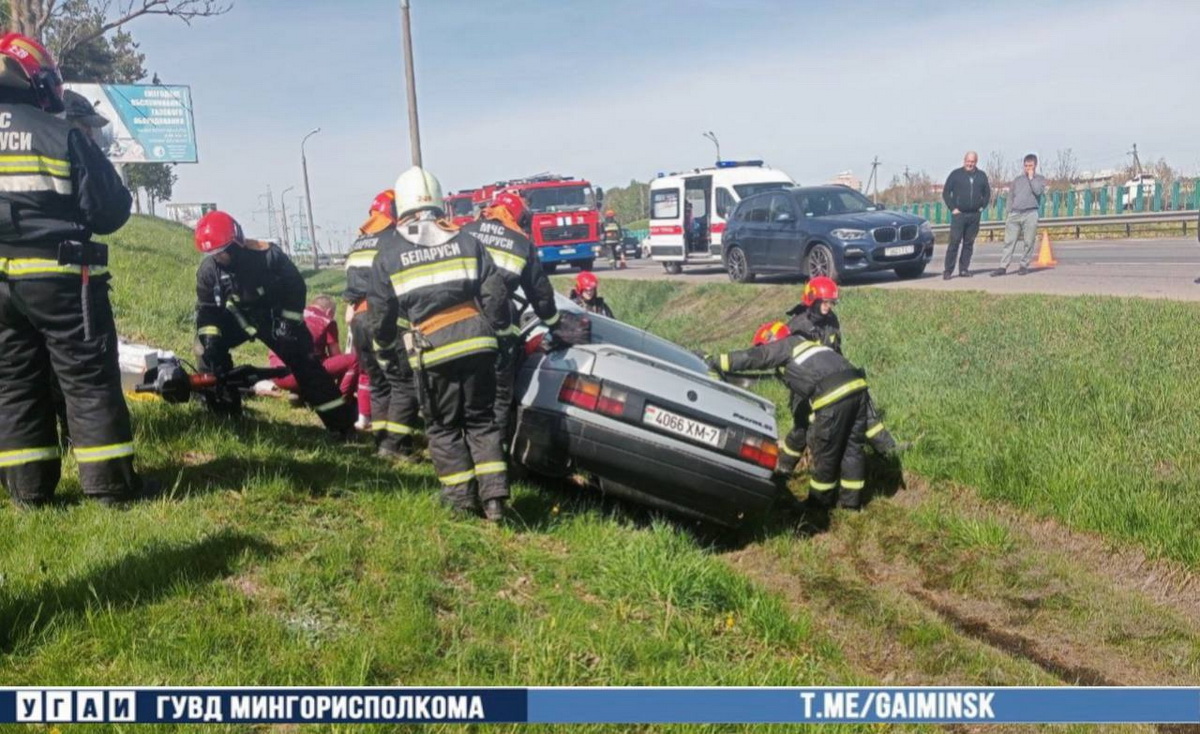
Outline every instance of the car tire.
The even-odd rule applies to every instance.
[[[592,258],[587,260],[579,261],[578,263],[578,267],[580,271],[589,271],[593,270],[595,261]]]
[[[750,269],[745,254],[741,248],[737,247],[730,247],[725,256],[727,274],[732,282],[741,283],[747,283],[751,282],[755,279],[755,275]]]
[[[827,276],[837,284],[841,278],[833,252],[829,246],[823,243],[816,243],[810,247],[805,256],[804,269],[809,279],[819,276]]]
[[[921,277],[926,269],[928,262],[924,260],[918,263],[912,263],[895,268],[895,272],[898,278],[905,279],[912,279]]]
[[[543,263],[542,268],[544,272],[548,275],[554,274],[558,268],[558,263]]]
[[[663,265],[664,270],[667,274],[674,275],[679,275],[682,271],[682,264],[677,262],[664,262]]]

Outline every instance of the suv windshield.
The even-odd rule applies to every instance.
[[[806,216],[816,217],[860,213],[880,210],[884,207],[873,204],[870,199],[850,189],[819,189],[796,192],[796,198]]]
[[[733,188],[741,200],[759,193],[781,189],[793,185],[787,182],[767,182],[765,183],[743,184],[734,185]]]
[[[577,184],[569,186],[529,188],[521,192],[533,212],[544,212],[565,211],[594,208],[594,197],[590,186]]]
[[[460,198],[452,198],[447,201],[452,216],[460,217],[473,215],[473,203],[471,197],[464,197]]]

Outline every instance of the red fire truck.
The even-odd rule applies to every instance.
[[[476,212],[474,200],[476,189],[466,189],[455,192],[451,192],[443,198],[447,217],[457,226],[461,226],[470,222],[475,218]]]
[[[477,205],[488,205],[496,194],[502,191],[511,191],[520,194],[528,205],[532,214],[531,235],[545,271],[552,274],[562,263],[588,271],[592,268],[596,257],[601,254],[600,237],[600,216],[595,193],[589,181],[554,175],[541,175],[534,177],[503,181],[476,189],[475,200]]]

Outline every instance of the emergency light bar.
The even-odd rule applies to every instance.
[[[748,160],[744,161],[717,161],[716,166],[718,168],[730,168],[746,166],[756,166],[760,167],[764,165],[763,160]]]

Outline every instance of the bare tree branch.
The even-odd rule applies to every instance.
[[[60,53],[65,54],[75,48],[145,15],[163,15],[177,18],[190,25],[192,20],[199,17],[210,17],[222,15],[232,10],[232,0],[129,0],[121,5],[115,18],[106,21],[72,39],[70,45],[64,44]],[[57,0],[17,0],[27,2],[54,2]],[[105,11],[110,5],[106,0],[103,4]]]

